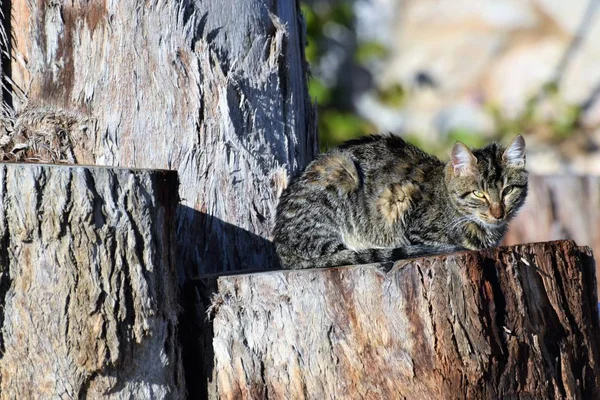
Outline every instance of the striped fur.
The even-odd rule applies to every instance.
[[[460,249],[478,249],[496,246],[506,232],[507,224],[524,202],[527,192],[527,173],[524,168],[525,160],[525,144],[519,135],[506,149],[497,143],[472,151],[462,144],[455,145],[450,162],[445,163],[392,135],[375,135],[348,142],[336,149],[319,156],[283,193],[278,206],[274,237],[277,252],[284,268],[308,268],[390,261],[398,259],[454,251]]]

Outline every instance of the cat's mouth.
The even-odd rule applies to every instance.
[[[477,219],[479,220],[482,225],[489,227],[499,227],[505,224],[506,223],[506,219],[504,218],[500,218],[500,219],[488,216],[483,215],[479,215]]]

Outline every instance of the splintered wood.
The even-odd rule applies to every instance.
[[[304,27],[297,1],[266,0],[178,1],[44,1],[10,0],[15,41],[11,45],[16,61],[11,64],[11,76],[32,102],[25,117],[36,116],[36,121],[27,121],[14,140],[6,143],[6,158],[13,160],[65,160],[79,164],[111,165],[120,167],[178,170],[182,207],[178,207],[179,245],[177,251],[190,276],[248,268],[259,268],[274,264],[274,251],[266,244],[271,231],[278,198],[287,183],[287,178],[303,169],[318,153],[315,112],[307,89]],[[55,116],[58,112],[69,112],[68,124],[58,121],[60,130],[39,124],[37,120]]]
[[[555,240],[570,239],[581,245],[589,245],[597,257],[600,252],[600,177],[591,175],[585,176],[569,175],[557,176],[531,175],[529,181],[529,192],[527,200],[523,208],[511,224],[507,235],[504,240],[505,245]],[[596,273],[597,277],[600,272],[597,265]]]
[[[208,392],[211,398],[327,399],[331,398],[372,399],[399,398],[422,399],[527,397],[532,398],[598,398],[600,391],[599,327],[594,262],[589,248],[577,247],[571,240],[501,248],[486,252],[465,252],[398,262],[388,273],[381,264],[327,269],[261,273],[219,277],[213,299],[214,357]]]

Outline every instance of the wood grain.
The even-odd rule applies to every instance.
[[[185,391],[177,329],[178,314],[175,263],[173,248],[177,194],[177,175],[172,172],[23,164],[1,164],[0,172],[0,295],[3,324],[1,333],[2,355],[0,359],[0,397],[4,399],[51,398],[183,398]]]
[[[506,245],[535,242],[568,239],[574,240],[578,245],[589,246],[596,255],[600,255],[600,177],[591,175],[561,175],[557,176],[547,175],[535,175],[530,176],[528,197],[522,210],[511,224],[504,241]],[[597,265],[596,276],[600,275],[600,269]]]
[[[569,398],[598,398],[600,380],[599,331],[594,263],[589,249],[577,247],[573,242],[566,241],[499,248],[488,252],[468,252],[399,262],[387,272],[384,264],[340,268],[261,273],[219,277],[209,313],[214,316],[213,367],[209,385],[209,397],[228,399],[246,398],[367,399],[398,398],[424,399]]]
[[[84,135],[77,131],[72,134],[76,163],[141,168],[178,170],[182,205],[178,210],[179,254],[185,259],[189,275],[273,265],[273,250],[264,244],[270,237],[278,196],[286,185],[288,177],[303,168],[317,153],[317,145],[313,106],[308,98],[304,52],[305,39],[297,0],[229,0],[225,3],[212,1],[144,2],[107,2],[98,0],[61,2],[13,0],[14,25],[20,29],[15,46],[28,62],[15,64],[13,74],[29,97],[30,105],[40,112],[63,111],[79,115],[86,127]]]

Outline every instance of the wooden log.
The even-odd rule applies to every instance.
[[[3,322],[1,334],[2,356],[0,360],[1,398],[183,398],[185,391],[177,327],[177,290],[173,246],[177,198],[177,177],[175,172],[29,164],[0,164],[0,299]]]
[[[581,245],[586,245],[591,247],[594,254],[600,254],[600,177],[575,175],[550,176],[532,175],[529,181],[529,192],[527,200],[522,210],[511,224],[509,231],[504,240],[506,245],[544,241],[570,239]],[[600,276],[600,268],[597,264],[596,276]]]
[[[599,327],[594,262],[589,248],[577,247],[571,240],[507,247],[479,252],[465,252],[398,262],[389,270],[390,265],[369,265],[324,269],[270,272],[219,277],[209,313],[213,318],[213,342],[212,375],[208,381],[208,397],[225,399],[252,398],[284,399],[289,398],[408,399],[600,398]]]
[[[19,29],[13,47],[22,53],[26,63],[15,63],[12,73],[34,105],[30,120],[40,120],[45,112],[65,111],[80,119],[69,132],[76,163],[177,170],[181,181],[179,217],[180,257],[185,258],[190,275],[247,268],[263,268],[274,263],[272,247],[263,245],[270,237],[278,196],[287,184],[287,176],[301,170],[317,154],[317,141],[313,107],[308,96],[304,55],[305,39],[298,1],[278,0],[228,0],[223,4],[213,1],[147,1],[142,5],[131,1],[111,2],[80,0],[60,2],[13,0],[14,26]]]

